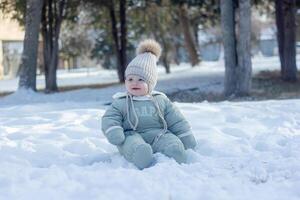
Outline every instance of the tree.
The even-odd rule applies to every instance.
[[[233,0],[220,0],[221,8],[221,17],[223,36],[225,63],[225,75],[224,92],[225,96],[242,96],[250,94],[251,84],[251,56],[250,52],[251,24],[251,7],[250,0],[240,0],[237,2],[239,6],[239,13],[238,11],[239,18],[238,23],[239,33],[238,38],[236,33],[235,14],[237,6]]]
[[[43,7],[42,18],[42,25],[43,47],[44,63],[45,77],[45,81],[46,85],[45,92],[49,93],[58,91],[57,82],[56,72],[58,63],[58,52],[59,48],[58,43],[61,25],[65,14],[65,8],[66,0],[45,0],[45,3]]]
[[[43,4],[43,0],[26,0],[26,13],[25,32],[24,45],[20,67],[19,89],[29,89],[36,90],[36,78],[37,60],[37,56],[39,40],[39,32],[41,17],[41,12]]]
[[[58,43],[60,32],[61,24],[64,19],[75,18],[77,11],[78,6],[82,0],[74,0],[70,1],[66,0],[43,0],[42,11],[42,19],[41,19],[43,43],[44,65],[46,84],[46,92],[54,92],[58,90],[56,80],[56,71],[58,63],[58,59],[59,47]],[[20,24],[23,24],[22,17],[24,14],[26,0],[18,0],[14,1],[6,0],[2,0],[0,4],[1,8],[7,11],[8,13],[12,11],[14,12],[12,17],[19,20]]]
[[[144,0],[137,1],[135,0],[127,0],[124,5],[125,9],[120,9],[120,0],[109,1],[89,0],[91,6],[87,11],[94,13],[91,17],[95,19],[93,23],[98,30],[99,34],[96,45],[92,54],[93,57],[103,57],[111,63],[109,66],[115,66],[111,58],[115,56],[119,66],[124,66],[119,63],[125,63],[125,67],[119,67],[118,73],[120,81],[122,79],[127,63],[121,60],[120,59],[121,50],[126,50],[123,55],[127,57],[131,57],[138,41],[146,37],[152,37],[159,41],[163,48],[163,52],[160,60],[165,67],[167,74],[170,70],[169,62],[177,59],[173,56],[178,48],[183,46],[184,40],[181,38],[185,38],[181,26],[180,28],[178,9],[180,1],[174,2],[171,0],[150,0],[152,1]],[[194,8],[205,9],[198,13],[203,13],[203,17],[212,16],[217,6],[208,6],[216,4],[215,2],[207,4],[206,1],[198,0],[200,1],[188,1],[188,5]],[[205,22],[214,20],[215,22],[217,18],[209,17],[209,20],[204,20],[197,15],[193,18],[195,22],[189,29],[194,29],[194,31],[190,31],[190,35],[194,44],[196,50],[196,41],[195,34],[198,30],[197,21]],[[121,37],[126,38],[126,45],[121,46]],[[126,33],[121,31],[122,24],[126,29]],[[120,11],[127,11],[122,14],[126,17],[121,17]],[[207,7],[212,8],[207,14]],[[126,18],[130,18],[130,23],[127,22]],[[111,55],[113,49],[115,53]],[[109,59],[105,58],[108,54]],[[197,13],[195,9],[193,13]],[[125,23],[121,23],[122,19]],[[106,56],[102,56],[104,52]]]
[[[281,76],[282,80],[286,81],[295,82],[297,79],[296,53],[296,28],[295,17],[296,7],[295,0],[276,0],[275,3],[276,20],[277,28],[277,32],[278,46],[280,58],[281,66]]]
[[[108,4],[109,14],[110,12],[111,23],[111,27],[114,43],[114,48],[118,59],[118,68],[117,66],[119,81],[124,83],[125,79],[125,71],[127,63],[126,49],[127,39],[127,35],[126,14],[126,1],[124,0],[119,0],[119,23],[117,22],[116,11],[116,5],[117,5],[115,0],[111,0]],[[119,29],[117,28],[120,27]]]
[[[184,2],[180,3],[179,4],[179,9],[178,7],[179,13],[179,17],[180,23],[183,33],[185,42],[189,55],[192,66],[194,66],[198,64],[199,62],[196,45],[197,38],[194,38],[194,36],[191,30],[192,30],[190,23],[190,21],[188,15],[188,4]]]
[[[127,63],[127,56],[126,52],[127,46],[127,1],[125,0],[113,0],[109,1],[103,0],[89,0],[89,6],[92,6],[91,10],[93,13],[95,8],[99,8],[98,12],[94,16],[97,22],[95,22],[95,26],[104,21],[106,22],[106,19],[109,18],[110,31],[107,27],[102,25],[103,31],[110,32],[110,34],[102,34],[100,35],[112,36],[108,38],[112,41],[112,48],[117,59],[117,70],[120,83],[125,81],[125,77],[124,75]],[[105,44],[106,45],[111,42],[100,42],[103,40],[98,39],[101,45]],[[106,13],[103,9],[107,9],[108,15]],[[104,16],[104,20],[100,18]],[[95,51],[92,53],[95,55]]]
[[[224,90],[225,96],[229,96],[235,93],[236,89],[236,79],[237,57],[236,46],[235,21],[235,10],[234,5],[232,0],[222,0],[220,1],[221,7],[221,20],[222,24],[223,40],[224,49],[225,71]]]
[[[214,24],[218,19],[218,15],[217,11],[219,7],[215,1],[191,0],[153,0],[149,1],[140,1],[139,6],[135,6],[137,9],[130,7],[130,11],[139,11],[139,7],[143,9],[140,15],[130,20],[132,24],[144,15],[145,20],[140,22],[145,28],[144,32],[151,37],[153,37],[161,44],[163,51],[160,59],[168,74],[170,71],[170,62],[174,61],[179,64],[179,60],[182,55],[178,56],[179,49],[183,47],[187,50],[185,52],[193,66],[197,64],[200,60],[198,56],[198,48],[197,37],[200,24],[204,26],[210,24]]]
[[[239,96],[249,95],[251,88],[251,76],[252,72],[251,53],[251,0],[239,0],[239,18],[238,25],[239,29],[238,46],[237,45],[238,51],[238,69],[237,73],[238,79],[237,86],[237,90],[236,94]]]
[[[256,7],[261,11],[267,13],[271,13],[273,18],[274,9],[275,11],[276,22],[277,30],[277,34],[278,50],[281,66],[281,79],[284,81],[295,82],[297,79],[296,53],[296,11],[300,6],[300,1],[292,0],[278,0],[274,1],[268,0],[254,0]]]
[[[198,55],[198,36],[199,26],[205,27],[210,26],[216,24],[219,18],[219,5],[218,0],[212,0],[208,1],[204,0],[171,0],[172,3],[178,7],[178,16],[180,23],[182,33],[184,37],[185,46],[187,50],[192,67],[196,65],[200,62]]]
[[[60,57],[64,60],[64,67],[69,69],[78,67],[78,60],[84,58],[92,57],[91,52],[92,54],[91,50],[96,43],[95,35],[96,31],[91,27],[91,21],[92,19],[86,9],[86,4],[81,4],[79,10],[80,10],[76,17],[75,16],[76,21],[64,20],[61,30],[60,35],[60,49],[59,53]]]
[[[175,12],[174,6],[170,5],[169,2],[165,1],[166,4],[162,6],[158,6],[156,3],[150,2],[146,4],[146,9],[143,9],[143,12],[145,12],[146,18],[143,23],[147,24],[146,28],[148,33],[150,37],[154,37],[160,44],[163,50],[161,57],[162,64],[165,68],[167,74],[171,72],[170,67],[171,58],[170,53],[171,55],[171,50],[175,48],[174,44],[179,43],[176,41],[179,36],[178,32],[178,28],[179,23],[176,17]],[[155,15],[152,14],[155,13]]]
[[[59,41],[62,22],[66,20],[73,22],[78,18],[79,6],[89,1],[76,0],[46,0],[43,8],[42,17],[42,30],[43,42],[44,64],[46,83],[46,87],[45,92],[49,93],[58,91],[57,82],[57,77],[56,73],[58,65],[59,57]],[[94,0],[89,0],[90,1]]]

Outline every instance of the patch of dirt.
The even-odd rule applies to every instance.
[[[280,71],[262,71],[253,78],[252,95],[259,99],[282,99],[299,98],[300,96],[300,82],[299,80],[295,82],[287,82],[282,80],[280,76]],[[300,77],[300,72],[298,72],[298,80]]]
[[[226,99],[223,94],[219,93],[215,93],[209,92],[209,93],[202,91],[198,88],[194,88],[186,90],[181,90],[167,94],[170,99],[174,101],[183,102],[198,102],[205,101],[215,102],[227,100],[232,101],[253,101],[275,99],[287,99],[300,98],[300,81],[292,82],[286,82],[281,79],[280,75],[280,71],[263,71],[256,75],[252,79],[252,88],[250,96],[240,97],[231,97]],[[300,73],[299,71],[298,76],[300,80]]]
[[[225,100],[225,99],[224,95],[220,93],[208,92],[204,92],[200,90],[198,89],[200,88],[191,88],[193,89],[178,90],[174,92],[168,93],[165,94],[170,98],[171,101],[184,102],[200,102],[205,101],[216,102]]]

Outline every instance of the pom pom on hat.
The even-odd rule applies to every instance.
[[[153,54],[157,57],[157,61],[158,60],[161,54],[161,47],[155,40],[151,39],[147,39],[143,41],[139,44],[139,45],[137,49],[137,54],[141,54],[147,52],[149,52]]]

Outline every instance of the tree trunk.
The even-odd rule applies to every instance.
[[[175,61],[176,65],[180,65],[180,59],[179,58],[180,54],[179,50],[180,48],[180,44],[176,42],[175,41],[174,50],[174,63]]]
[[[120,41],[121,39],[120,48],[120,59],[121,66],[120,64],[121,78],[120,82],[125,82],[125,71],[127,64],[126,45],[127,47],[127,33],[126,14],[126,0],[120,0],[120,21]]]
[[[25,32],[24,45],[20,67],[20,77],[19,82],[18,89],[30,89],[36,92],[36,79],[37,61],[38,53],[39,39],[38,41],[39,35],[39,31],[41,20],[41,12],[44,1],[42,0],[26,0],[26,17]]]
[[[117,60],[117,65],[118,63],[117,69],[119,80],[121,83],[122,81],[122,73],[120,69],[121,63],[121,56],[119,46],[119,41],[117,25],[117,20],[115,14],[115,7],[114,0],[112,0],[109,5],[108,7],[110,15],[111,21],[111,26],[112,34],[114,42],[114,50],[116,54]]]
[[[120,12],[119,11],[120,19],[120,35],[119,33],[116,14],[115,13],[115,4],[113,0],[108,4],[109,13],[110,11],[111,25],[113,39],[115,44],[114,47],[116,53],[118,66],[117,66],[119,81],[124,83],[125,79],[125,71],[127,63],[126,49],[127,41],[127,37],[126,16],[126,2],[123,0],[119,0]]]
[[[285,81],[289,81],[293,82],[297,80],[296,52],[296,36],[295,31],[296,33],[295,15],[296,11],[295,0],[275,0],[276,12],[276,18],[277,30],[278,46],[280,58],[281,66],[281,78]]]
[[[66,0],[60,0],[58,3],[54,0],[46,0],[47,2],[43,9],[43,28],[44,54],[45,79],[46,86],[45,93],[49,93],[58,91],[57,82],[57,75],[56,73],[58,64],[59,56],[59,47],[58,43],[61,25],[63,18]]]
[[[237,86],[236,95],[239,96],[245,96],[250,94],[251,86],[251,76],[252,72],[251,57],[251,4],[250,0],[239,0],[239,23],[238,21],[239,29],[239,34],[237,46],[238,50],[238,58],[237,81]]]
[[[220,1],[221,11],[221,22],[222,26],[224,51],[225,69],[224,91],[225,96],[230,96],[234,94],[235,94],[236,88],[236,79],[237,73],[236,75],[237,61],[236,43],[235,24],[235,11],[233,3],[233,0],[222,0]]]
[[[188,11],[187,4],[185,3],[183,3],[179,5],[179,18],[182,29],[184,36],[185,44],[188,51],[190,60],[193,67],[199,63],[199,60],[197,52],[196,43],[194,39],[193,38],[193,34],[191,30],[191,27],[188,16]]]
[[[276,0],[275,3],[275,10],[276,18],[277,32],[278,50],[279,55],[281,64],[281,72],[283,72],[283,67],[285,62],[284,61],[283,51],[284,35],[284,20],[282,5],[283,7],[283,1],[281,0]]]
[[[195,21],[191,23],[191,26],[194,38],[195,44],[196,52],[200,52],[200,46],[198,45],[199,31],[199,24],[200,24],[197,20],[193,20]],[[198,59],[199,61],[197,62],[201,62],[201,58],[199,56]]]
[[[170,50],[171,46],[170,48],[170,44],[168,44],[165,40],[161,40],[161,44],[163,49],[164,49],[164,53],[161,55],[163,64],[165,68],[165,70],[167,74],[171,73],[170,68],[170,62],[168,58],[168,54]],[[156,38],[158,38],[157,36]]]
[[[165,68],[166,73],[169,74],[170,74],[171,70],[170,72],[170,65],[166,54],[163,54],[162,57],[162,61]]]

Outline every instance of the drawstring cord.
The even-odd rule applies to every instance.
[[[138,117],[135,110],[133,102],[132,95],[128,93],[127,92],[126,99],[126,108],[128,121],[132,129],[135,131],[138,125]],[[130,99],[131,105],[133,112],[133,113],[135,120],[135,124],[134,126],[130,119],[129,109],[129,105],[128,98]]]
[[[139,122],[138,117],[136,111],[134,107],[133,98],[131,94],[127,93],[126,98],[126,104],[127,118],[129,123],[131,127],[134,131],[137,129],[138,123]],[[152,95],[150,95],[150,100],[153,102],[159,116],[163,124],[163,129],[154,139],[152,143],[152,145],[155,145],[161,136],[165,134],[167,131],[167,124],[160,109],[159,105],[155,99],[154,99]],[[130,111],[129,104],[129,100],[132,108],[132,109],[135,120],[135,124],[133,126],[133,122],[131,121],[129,111]]]

